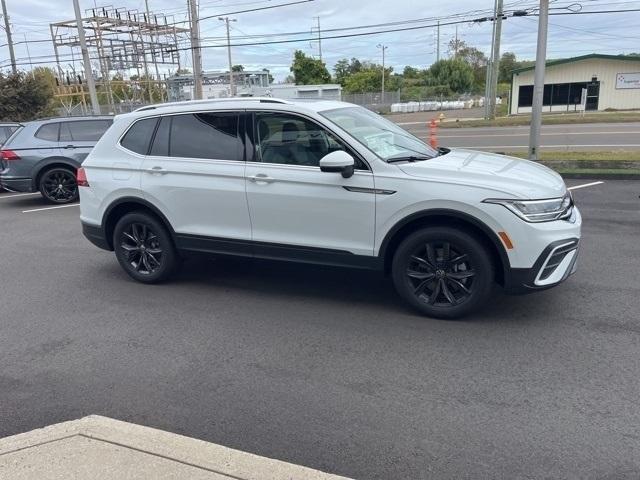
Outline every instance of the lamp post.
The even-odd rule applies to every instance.
[[[377,47],[378,48],[382,50],[382,88],[381,86],[382,94],[382,102],[384,105],[385,101],[385,51],[389,47],[383,44],[378,44]]]

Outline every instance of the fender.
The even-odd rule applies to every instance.
[[[63,165],[69,167],[75,171],[80,167],[80,164],[69,159],[64,157],[56,157],[49,157],[42,160],[32,167],[32,171],[31,175],[33,187],[36,191],[38,188],[39,178],[42,172],[49,167],[53,165]]]
[[[386,257],[388,247],[390,242],[397,232],[405,226],[414,221],[434,217],[447,217],[457,219],[468,223],[481,230],[492,243],[499,255],[503,266],[504,273],[507,274],[510,267],[510,263],[505,248],[497,234],[482,221],[466,213],[454,210],[446,209],[430,209],[416,212],[404,218],[396,223],[387,233],[382,241],[378,256],[382,259]]]
[[[121,205],[128,203],[134,203],[139,204],[150,210],[155,214],[156,214],[168,230],[174,243],[175,241],[175,232],[171,224],[163,213],[155,205],[140,197],[129,196],[125,197],[121,197],[114,201],[106,208],[102,218],[101,227],[103,232],[107,233],[107,223],[110,216],[114,209]]]

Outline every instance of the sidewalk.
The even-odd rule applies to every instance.
[[[307,468],[247,453],[195,439],[155,429],[93,415],[81,419],[57,424],[22,434],[0,439],[0,478],[10,480],[90,479],[95,480],[111,479],[126,480],[130,479],[247,480],[343,480],[347,479]]]

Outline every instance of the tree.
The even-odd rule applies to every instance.
[[[345,58],[338,61],[334,67],[335,77],[336,82],[344,86],[344,83],[347,77],[361,71],[363,67],[362,62],[353,56],[350,61]]]
[[[181,68],[176,71],[176,75],[185,75],[193,73],[190,70],[186,68]]]
[[[274,77],[269,72],[268,77],[268,83],[271,84],[274,82]],[[264,72],[268,72],[268,69],[264,68],[261,70]]]
[[[454,37],[449,41],[448,46],[448,50],[449,56],[454,58],[458,56],[461,50],[467,48],[466,42],[456,37]]]
[[[295,83],[299,85],[318,84],[323,84],[331,82],[331,76],[325,65],[321,60],[310,57],[300,50],[296,50],[294,54],[294,59],[290,68],[290,71],[294,74]]]
[[[462,93],[470,91],[474,82],[474,75],[471,66],[464,61],[458,58],[441,60],[431,65],[428,72],[429,76],[429,83],[432,85],[447,85],[454,93]]]
[[[474,89],[481,91],[484,90],[487,67],[487,58],[483,52],[474,47],[465,45],[464,47],[459,50],[457,58],[464,61],[472,67],[474,79]]]
[[[498,81],[501,83],[506,82],[510,82],[512,75],[512,71],[518,68],[518,64],[515,53],[511,52],[504,52],[501,57],[499,67],[499,72]]]
[[[232,71],[235,72],[243,72],[244,70],[244,66],[242,65],[233,65],[232,67]]]
[[[406,79],[415,79],[419,78],[420,71],[417,68],[409,66],[405,66],[403,72],[403,78]]]
[[[0,119],[4,121],[27,121],[52,114],[53,86],[49,81],[48,76],[43,70],[34,71],[34,74],[29,74],[22,72],[5,75],[0,72]]]
[[[347,93],[380,92],[382,84],[382,66],[377,64],[366,62],[360,63],[360,70],[346,77],[344,84],[344,88]],[[385,70],[385,91],[391,91],[396,90],[400,87],[401,81],[401,77],[392,74],[393,68],[388,66]]]

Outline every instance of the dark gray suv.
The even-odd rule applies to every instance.
[[[76,117],[48,119],[24,123],[21,128],[8,139],[0,151],[0,185],[7,190],[19,192],[33,192],[40,191],[44,198],[53,203],[63,204],[76,201],[78,197],[78,190],[76,182],[76,171],[98,140],[112,123],[112,117]]]

